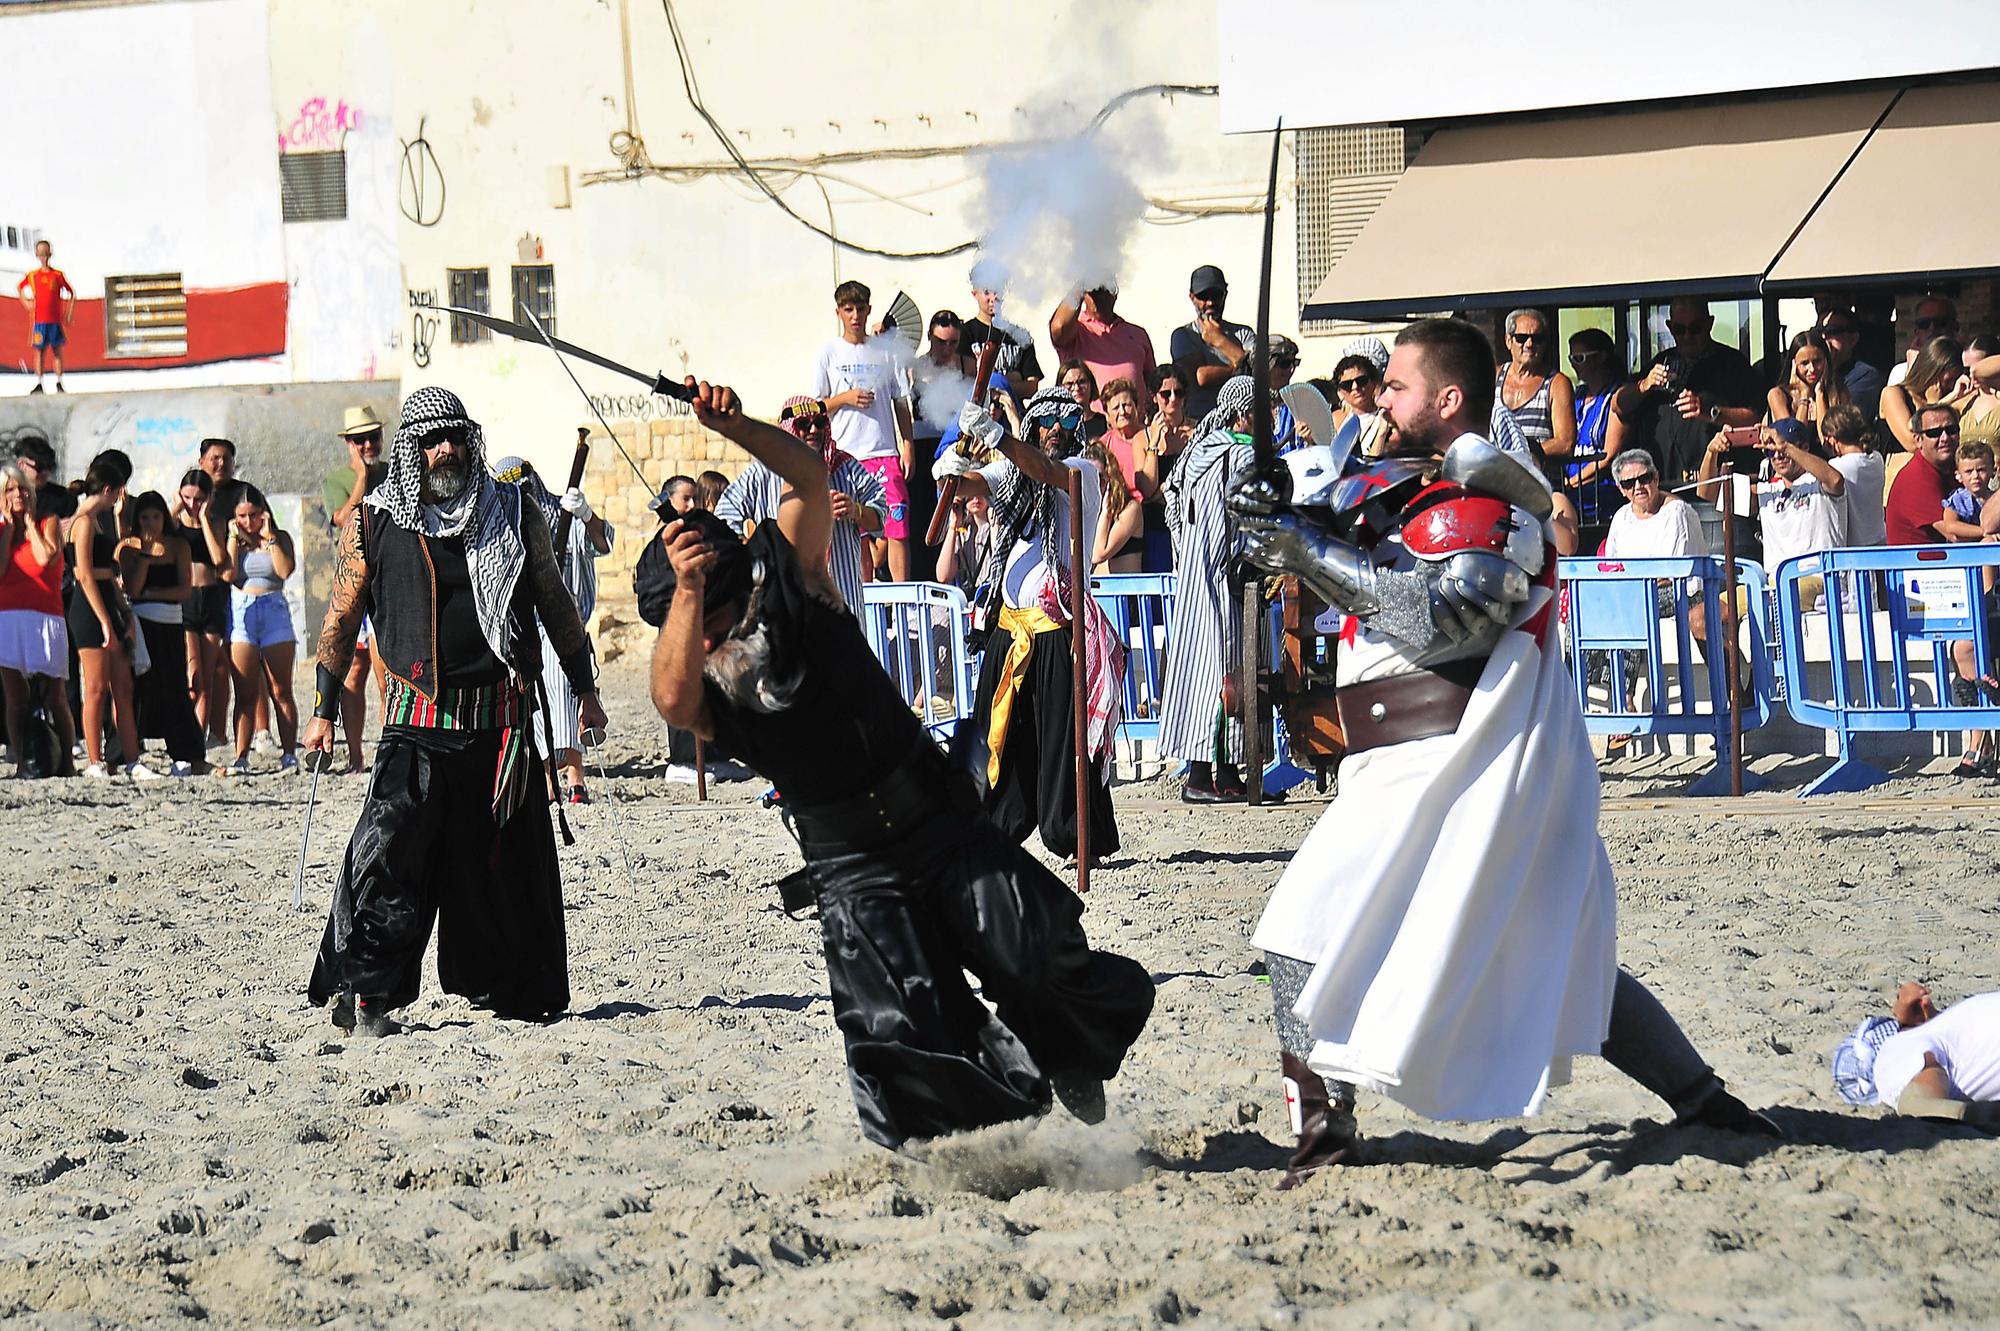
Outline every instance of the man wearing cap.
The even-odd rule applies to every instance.
[[[828,547],[828,567],[849,609],[858,614],[863,604],[862,532],[879,533],[887,516],[888,501],[879,480],[834,445],[829,414],[822,399],[801,395],[788,399],[779,418],[786,429],[819,452],[828,467],[831,487],[829,496],[834,518]],[[777,515],[784,489],[783,479],[762,462],[754,459],[738,476],[717,503],[716,514],[734,530],[747,536],[746,525],[766,523]]]
[[[347,463],[328,473],[323,484],[322,498],[333,532],[338,533],[387,471],[380,459],[384,425],[371,406],[365,404],[346,408],[340,433],[348,453]],[[348,752],[348,772],[363,770],[362,736],[366,727],[366,697],[363,686],[373,672],[379,690],[386,686],[372,649],[373,634],[365,617],[355,640],[353,660],[342,683],[340,721]]]
[[[643,592],[670,604],[651,662],[651,699],[666,721],[723,742],[781,790],[805,858],[804,878],[819,917],[834,1015],[846,1045],[849,1084],[865,1136],[886,1147],[1046,1113],[1054,1095],[1085,1122],[1104,1117],[1103,1082],[1115,1075],[1150,1014],[1154,987],[1145,969],[1128,959],[1092,949],[1080,923],[1081,902],[1036,859],[995,829],[877,663],[827,571],[826,550],[833,519],[824,457],[790,433],[743,415],[730,388],[690,381],[695,419],[746,451],[782,479],[778,511],[746,543],[711,513],[691,512],[668,527],[669,560]],[[977,997],[965,979],[968,970],[981,981]]]
[[[1908,981],[1899,986],[1891,1015],[1869,1017],[1833,1052],[1832,1075],[1837,1092],[1851,1105],[1889,1105],[1901,1114],[1963,1123],[1992,1130],[2000,1128],[2000,993],[1979,994],[1940,1010],[1926,985]]]
[[[542,786],[527,736],[543,654],[533,625],[539,616],[579,705],[583,727],[604,727],[589,640],[560,573],[542,510],[488,475],[480,428],[454,393],[427,385],[405,399],[384,478],[341,529],[331,594],[318,648],[313,716],[303,738],[307,751],[330,755],[340,690],[364,615],[372,618],[389,684],[368,794],[346,854],[308,990],[314,1004],[334,1003],[334,1024],[368,1037],[397,1031],[391,1013],[416,999],[429,933],[438,925],[440,986],[504,1017],[536,1020],[562,1012],[570,1001],[560,874]]]
[[[1192,271],[1188,294],[1196,316],[1189,325],[1175,329],[1170,341],[1170,355],[1174,364],[1190,377],[1188,415],[1199,420],[1214,409],[1218,391],[1231,376],[1247,368],[1256,340],[1251,327],[1226,321],[1223,316],[1228,290],[1222,269],[1207,263]]]

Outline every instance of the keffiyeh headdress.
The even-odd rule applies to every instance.
[[[1877,1015],[1866,1019],[1835,1050],[1832,1060],[1832,1076],[1837,1092],[1850,1104],[1865,1105],[1877,1102],[1877,1091],[1873,1074],[1875,1059],[1881,1047],[1902,1028],[1894,1017]]]
[[[496,658],[510,664],[507,619],[509,606],[525,565],[525,549],[520,532],[521,494],[516,487],[495,484],[485,465],[483,433],[455,393],[431,385],[417,389],[404,400],[390,453],[386,478],[370,494],[365,503],[408,531],[436,538],[462,537],[481,630]],[[458,496],[442,505],[424,499],[426,469],[421,440],[437,430],[454,427],[463,430],[466,482]]]

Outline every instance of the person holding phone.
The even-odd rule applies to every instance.
[[[1766,427],[1752,427],[1756,448],[1768,461],[1770,478],[1753,487],[1766,569],[1774,573],[1786,559],[1843,547],[1846,543],[1845,478],[1811,447],[1806,427],[1799,419],[1783,418]],[[1737,430],[1723,430],[1710,442],[1700,473],[1702,498],[1715,503],[1729,455],[1739,447]],[[1816,577],[1803,580],[1800,588],[1801,606],[1809,610],[1820,599],[1821,581]]]

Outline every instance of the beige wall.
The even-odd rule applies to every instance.
[[[374,175],[349,190],[413,204],[402,145],[422,131],[435,156],[427,207],[442,175],[443,211],[428,227],[396,214],[403,300],[381,337],[394,347],[404,391],[429,382],[456,388],[486,425],[491,448],[560,467],[588,410],[547,351],[506,342],[453,347],[441,318],[421,365],[409,292],[445,294],[447,267],[489,266],[495,311],[507,312],[509,266],[526,243],[555,266],[559,333],[645,370],[691,371],[736,383],[760,413],[808,386],[817,346],[832,333],[831,286],[848,277],[873,286],[879,308],[901,287],[924,308],[966,311],[969,256],[905,262],[838,253],[732,174],[702,174],[722,153],[685,98],[661,6],[634,0],[630,11],[635,120],[653,164],[695,169],[676,179],[620,179],[610,140],[627,125],[618,0],[488,0],[415,6],[376,0],[321,7],[271,0],[272,87],[280,108],[314,95],[359,100],[389,147],[352,165]],[[1014,5],[998,23],[967,7],[923,10],[865,0],[836,8],[785,0],[746,5],[682,0],[676,7],[709,108],[749,157],[848,155],[817,178],[774,170],[768,178],[792,207],[843,236],[892,250],[938,248],[972,237],[979,220],[978,148],[1079,126],[1116,93],[1145,83],[1214,83],[1215,10],[1210,0],[1113,7],[1115,27],[1053,2]],[[1136,183],[1153,199],[1195,208],[1246,208],[1260,203],[1269,139],[1222,136],[1214,97],[1141,98],[1113,116],[1109,129],[1134,152]],[[1149,329],[1163,357],[1170,329],[1187,319],[1186,274],[1202,261],[1222,264],[1239,292],[1232,314],[1247,321],[1254,308],[1259,218],[1242,212],[1133,228],[1120,310]],[[647,413],[677,424],[664,405],[606,371],[578,367],[615,425]],[[688,464],[684,430],[637,422],[649,485]],[[1279,220],[1275,309],[1296,311],[1288,151]],[[1047,293],[1010,304],[1009,316],[1037,331],[1047,368]],[[1307,371],[1329,370],[1332,353],[1309,348]],[[558,207],[551,180],[567,172],[569,207]]]

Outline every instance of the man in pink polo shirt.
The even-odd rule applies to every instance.
[[[1107,283],[1079,293],[1059,303],[1050,320],[1050,336],[1060,359],[1077,359],[1089,368],[1099,386],[1123,377],[1136,385],[1148,385],[1155,362],[1152,342],[1146,331],[1115,313],[1117,290]],[[1142,419],[1150,404],[1150,395],[1141,405]],[[1101,412],[1102,403],[1092,403]]]

